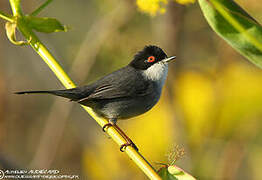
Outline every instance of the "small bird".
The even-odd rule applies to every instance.
[[[127,142],[120,147],[121,152],[125,146],[132,146],[137,150],[138,150],[134,143],[131,140],[116,124],[117,120],[131,118],[142,114],[150,110],[159,100],[163,86],[167,76],[168,70],[168,62],[176,58],[174,56],[168,57],[162,49],[153,45],[145,46],[143,50],[138,52],[133,58],[133,60],[126,66],[105,76],[91,84],[70,89],[42,91],[28,91],[16,92],[16,94],[25,94],[42,93],[55,95],[64,97],[89,107],[98,115],[109,120],[109,123],[103,127],[103,131],[108,127],[113,126],[123,137]]]

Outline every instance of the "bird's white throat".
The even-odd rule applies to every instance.
[[[167,76],[168,70],[168,65],[169,64],[160,62],[158,63],[157,63],[148,68],[149,69],[144,70],[143,75],[148,79],[156,82],[160,84],[162,88],[162,86],[163,86]]]

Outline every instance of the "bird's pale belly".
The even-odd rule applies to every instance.
[[[112,119],[125,119],[140,115],[148,111],[158,102],[160,95],[154,93],[154,95],[132,98],[126,98],[106,100],[100,100],[95,103],[95,106],[92,107],[95,112],[99,115],[105,118]]]

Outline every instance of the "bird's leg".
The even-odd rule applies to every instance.
[[[138,150],[138,148],[137,147],[128,136],[124,133],[120,127],[115,124],[114,126],[116,129],[122,136],[126,141],[126,143],[122,145],[121,144],[120,151],[124,152],[123,151],[123,149],[128,146],[132,146],[137,152]]]
[[[137,152],[138,150],[138,148],[137,147],[128,136],[124,133],[120,127],[116,125],[116,119],[109,119],[109,123],[105,124],[102,129],[103,129],[104,133],[105,131],[105,129],[109,127],[113,126],[118,132],[126,141],[126,143],[122,145],[121,144],[120,151],[124,152],[123,151],[123,149],[128,146],[132,146]]]

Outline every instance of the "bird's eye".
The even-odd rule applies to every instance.
[[[154,62],[155,61],[155,57],[154,56],[150,56],[149,58],[148,56],[147,62]]]

